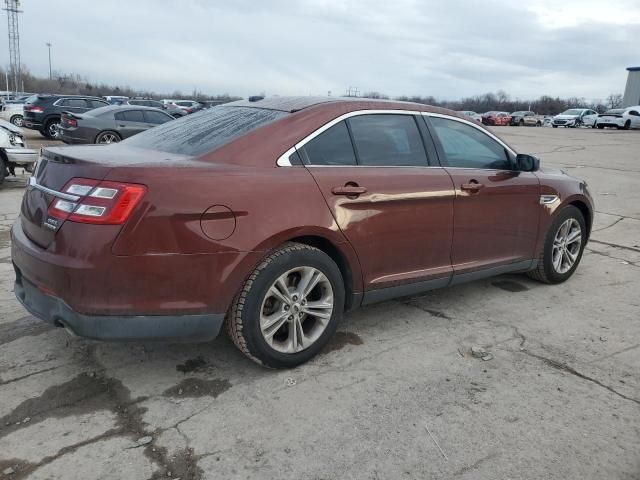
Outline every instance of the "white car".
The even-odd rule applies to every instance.
[[[478,122],[482,123],[482,119],[481,115],[473,111],[458,111],[457,113],[461,114]]]
[[[635,106],[619,109],[611,109],[604,113],[599,115],[594,126],[600,129],[607,127],[615,127],[618,129],[623,129],[627,130],[633,128],[640,128],[640,106]]]
[[[13,124],[18,127],[22,127],[23,123],[23,108],[24,104],[20,103],[8,103],[3,105],[2,104],[2,109],[0,112],[0,118],[9,122]]]
[[[592,127],[595,123],[598,117],[598,113],[596,111],[589,109],[573,108],[575,109],[569,109],[554,117],[551,123],[553,128],[556,128],[560,126],[575,128],[576,127],[585,126]]]
[[[15,175],[15,167],[21,167],[28,171],[32,171],[38,157],[38,150],[26,148],[26,145],[22,129],[4,120],[0,120],[0,185],[8,174]]]

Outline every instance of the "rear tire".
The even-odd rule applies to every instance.
[[[518,123],[518,126],[524,126],[524,124],[525,124],[523,119],[520,119]]]
[[[95,142],[97,144],[106,144],[117,143],[121,141],[121,137],[117,132],[111,131],[104,131],[97,135]]]
[[[586,224],[582,212],[574,206],[570,205],[563,208],[556,216],[548,229],[542,251],[539,256],[538,263],[535,269],[527,272],[528,276],[544,283],[555,284],[563,282],[571,277],[579,265],[586,242]]]
[[[2,155],[0,155],[0,185],[2,185],[7,174],[6,165],[5,161]]]
[[[553,129],[554,128],[558,128],[558,125],[552,124]]]
[[[44,131],[40,132],[46,137],[50,139],[58,139],[60,135],[59,130],[60,123],[60,119],[50,119],[45,125]]]
[[[333,335],[343,313],[345,292],[342,276],[335,262],[321,250],[300,243],[285,243],[266,257],[248,278],[235,298],[226,318],[227,333],[240,351],[255,362],[271,368],[291,368],[306,362],[319,353]],[[304,284],[315,286],[304,294]],[[310,280],[308,284],[304,280],[306,275]],[[310,281],[317,278],[316,283]]]

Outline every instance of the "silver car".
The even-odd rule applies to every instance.
[[[38,151],[33,149],[28,149],[25,142],[22,129],[4,120],[0,119],[0,183],[1,185],[7,175],[15,175],[15,167],[21,167],[28,171],[32,171],[38,156]]]

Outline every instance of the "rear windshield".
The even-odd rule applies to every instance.
[[[286,116],[287,112],[246,107],[224,107],[220,106],[201,111],[161,125],[145,131],[122,142],[135,147],[193,156],[200,155],[213,150],[253,130]]]
[[[606,110],[605,114],[620,114],[624,112],[624,109],[611,109],[607,111]]]

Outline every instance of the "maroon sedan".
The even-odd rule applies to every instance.
[[[509,272],[524,272],[548,284],[566,281],[577,268],[591,229],[594,208],[585,183],[557,170],[539,169],[539,159],[519,153],[485,128],[450,111],[418,104],[305,97],[243,101],[216,107],[149,130],[118,144],[45,148],[25,194],[20,215],[12,230],[12,256],[16,273],[15,294],[22,304],[37,317],[85,337],[106,340],[175,339],[206,341],[216,337],[224,324],[233,341],[248,357],[269,367],[292,367],[315,356],[332,336],[344,311],[383,300]]]

